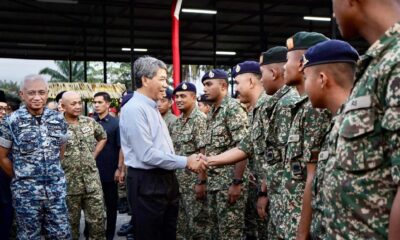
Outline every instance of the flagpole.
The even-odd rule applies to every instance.
[[[173,86],[174,88],[178,86],[181,81],[181,75],[180,70],[181,72],[180,51],[180,40],[179,33],[180,35],[179,22],[179,15],[181,10],[182,0],[174,0],[173,3],[171,10],[172,18],[172,51],[173,73]],[[180,114],[178,109],[177,108],[175,102],[173,105],[173,110],[174,114],[178,115]]]

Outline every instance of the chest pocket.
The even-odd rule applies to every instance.
[[[19,140],[19,144],[18,146],[21,153],[22,154],[29,154],[36,150],[39,146],[39,141],[40,141],[38,133],[34,132],[23,132],[25,133],[21,133],[18,139]]]
[[[361,172],[370,170],[379,167],[383,162],[383,141],[381,132],[382,130],[379,124],[375,124],[379,117],[378,107],[373,107],[377,101],[369,95],[356,98],[347,103],[344,112],[344,117],[339,129],[339,138],[337,144],[338,159],[342,168],[349,172]]]
[[[196,152],[196,149],[194,141],[194,136],[190,133],[186,133],[188,134],[183,134],[180,139],[179,144],[180,144],[179,147],[180,151],[183,151],[185,154],[189,155]]]
[[[220,148],[225,147],[230,145],[230,141],[229,137],[228,132],[225,127],[226,126],[219,125],[217,126],[210,131],[212,131],[211,136],[211,142],[215,147]]]

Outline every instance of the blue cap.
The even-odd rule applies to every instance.
[[[169,88],[167,88],[166,91],[166,96],[163,98],[166,98],[170,100],[172,100],[173,95],[173,91]]]
[[[214,79],[224,79],[228,81],[228,73],[221,69],[212,69],[212,70],[204,74],[201,80],[202,82],[202,84],[205,80]]]
[[[128,93],[124,96],[122,97],[121,108],[133,97],[133,91],[132,93]]]
[[[358,52],[348,43],[344,41],[336,40],[328,40],[330,41],[325,41],[318,44],[308,49],[303,56],[303,64],[304,68],[316,65],[332,63],[351,63],[355,64],[359,58]]]
[[[183,82],[181,83],[174,89],[173,93],[175,96],[176,92],[181,91],[190,91],[196,93],[197,93],[196,88],[196,86],[192,83],[187,82]]]
[[[234,78],[238,75],[248,73],[260,74],[261,76],[260,66],[258,62],[252,61],[247,61],[240,63],[233,67],[232,77]]]
[[[197,99],[198,102],[209,102],[206,97],[205,94],[201,94],[203,95],[200,95]]]

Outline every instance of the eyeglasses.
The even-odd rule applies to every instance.
[[[9,108],[7,107],[0,107],[0,111],[6,112],[6,110],[7,112]]]
[[[38,91],[27,91],[26,94],[30,97],[35,97],[37,95],[41,96],[45,96],[47,93],[48,92],[44,90],[40,90]]]

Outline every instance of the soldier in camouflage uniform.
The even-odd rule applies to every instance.
[[[208,204],[213,228],[212,233],[213,239],[242,239],[244,227],[244,211],[247,194],[245,182],[245,176],[246,162],[242,161],[234,166],[218,167],[213,167],[207,171],[208,176],[207,191]],[[247,133],[247,118],[246,113],[239,103],[228,96],[228,85],[227,80],[228,76],[226,72],[218,69],[214,69],[204,75],[202,81],[207,99],[213,102],[212,108],[207,117],[207,126],[206,143],[205,147],[207,155],[214,156],[236,146]]]
[[[322,141],[330,120],[330,113],[326,110],[322,110],[313,109],[308,97],[304,91],[304,81],[302,72],[300,69],[302,56],[308,48],[320,42],[329,40],[324,35],[312,32],[299,32],[287,40],[287,45],[288,51],[287,58],[288,60],[285,66],[285,83],[290,86],[295,86],[300,95],[300,99],[295,103],[295,107],[292,112],[294,116],[289,132],[284,161],[284,170],[282,174],[281,193],[282,208],[281,213],[281,232],[284,233],[283,239],[296,239],[296,236],[301,239],[308,239],[311,221],[311,199],[312,195],[311,188],[314,176],[319,153],[321,149]]]
[[[328,239],[398,239],[400,235],[400,193],[399,189],[400,179],[400,137],[399,133],[400,125],[399,117],[400,95],[399,89],[400,83],[400,5],[397,0],[369,1],[361,1],[351,5],[344,1],[333,0],[333,7],[341,33],[346,38],[351,38],[361,34],[371,45],[365,54],[361,57],[356,70],[355,84],[348,100],[342,110],[342,116],[339,120],[339,127],[333,130],[331,136],[336,136],[333,142],[337,147],[335,161],[328,160],[324,182],[324,195],[330,204],[325,207],[326,215]],[[355,19],[365,19],[362,22]]]
[[[314,108],[327,108],[332,114],[336,114],[349,95],[353,84],[355,65],[359,57],[357,51],[345,42],[337,40],[330,40],[318,44],[308,49],[303,58],[304,69],[305,89]],[[311,239],[326,239],[326,231],[323,213],[324,206],[329,203],[326,202],[322,193],[324,187],[323,183],[325,172],[325,168],[327,161],[334,162],[335,152],[336,146],[329,144],[330,133],[333,128],[337,129],[337,123],[335,127],[335,122],[340,118],[340,114],[334,116],[329,127],[325,133],[324,139],[318,159],[317,167],[313,183],[312,210]]]
[[[268,121],[264,121],[262,125],[264,133],[263,141],[265,148],[261,150],[264,155],[263,161],[259,163],[260,174],[262,179],[260,190],[258,195],[257,210],[261,218],[269,217],[267,229],[268,235],[268,239],[276,239],[283,238],[283,232],[281,231],[280,212],[282,208],[280,187],[283,169],[284,150],[293,116],[292,111],[295,102],[299,99],[297,91],[285,85],[284,78],[284,71],[283,67],[286,62],[286,58],[287,48],[278,46],[270,49],[260,55],[260,66],[262,74],[262,81],[267,94],[272,96],[266,105],[265,114]],[[266,208],[268,203],[268,210]]]
[[[205,193],[206,185],[204,174],[196,174],[184,169],[177,169],[176,174],[179,183],[180,197],[177,230],[177,239],[207,239],[210,233],[210,226]],[[205,136],[206,128],[206,115],[200,111],[196,105],[196,88],[194,84],[184,82],[177,86],[174,91],[177,107],[182,113],[175,123],[169,129],[174,146],[176,154],[185,156],[189,156],[193,154],[204,153]],[[198,196],[195,195],[194,189],[198,190]]]
[[[221,154],[207,157],[209,166],[218,166],[231,164],[248,159],[248,167],[250,174],[248,195],[246,202],[246,210],[245,215],[246,219],[245,226],[246,239],[266,239],[266,220],[257,218],[257,212],[255,207],[257,198],[257,189],[259,170],[259,162],[263,161],[265,148],[261,140],[264,136],[262,122],[266,120],[266,115],[264,109],[266,104],[270,97],[265,94],[261,81],[261,75],[259,63],[252,61],[246,61],[236,65],[233,69],[233,76],[235,80],[238,98],[242,104],[249,106],[248,121],[250,128],[247,133],[236,148],[231,149]]]
[[[28,239],[39,240],[42,229],[46,239],[71,239],[70,226],[68,220],[67,206],[65,201],[66,193],[66,183],[64,173],[60,164],[60,159],[63,155],[61,150],[67,139],[67,125],[62,115],[45,107],[48,95],[48,88],[44,79],[37,75],[31,75],[26,77],[21,87],[20,94],[26,104],[3,120],[0,126],[0,166],[9,176],[13,176],[11,187],[16,217],[18,239]],[[9,152],[13,155],[13,163],[6,157]]]
[[[173,98],[172,100],[173,95],[173,91],[172,90],[168,88],[166,91],[165,96],[161,99],[157,101],[157,105],[160,112],[168,128],[169,128],[173,125],[177,118],[173,113],[172,115],[171,109],[173,102]]]
[[[93,119],[88,117],[80,116],[82,109],[82,104],[80,96],[74,92],[65,92],[62,98],[62,106],[65,112],[64,114],[68,124],[68,140],[65,153],[65,158],[62,162],[62,166],[65,172],[67,180],[67,202],[72,232],[73,239],[79,239],[79,226],[82,209],[84,211],[85,221],[88,225],[89,239],[105,239],[105,213],[102,190],[98,170],[96,166],[95,158],[105,145],[107,136],[105,131],[102,126]]]

